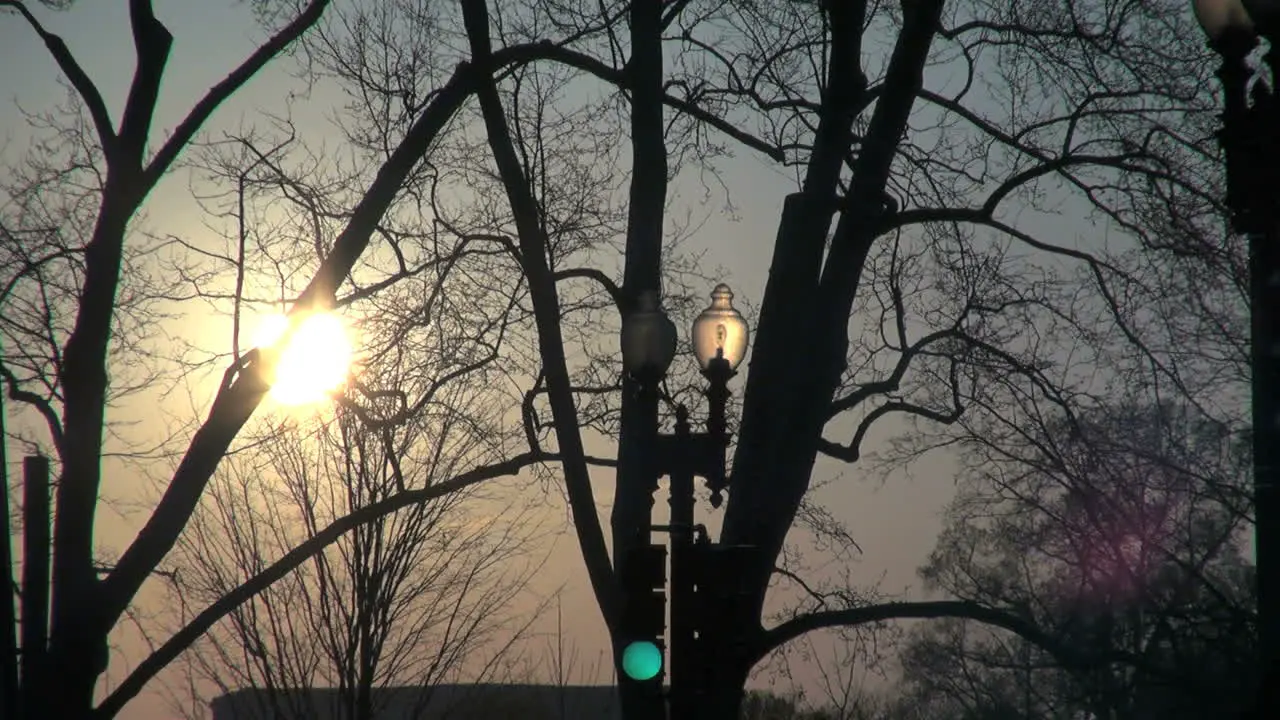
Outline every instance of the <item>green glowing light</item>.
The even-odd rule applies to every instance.
[[[649,680],[657,676],[662,666],[662,653],[655,643],[650,641],[636,641],[627,645],[623,652],[622,659],[622,668],[627,677],[639,681]]]

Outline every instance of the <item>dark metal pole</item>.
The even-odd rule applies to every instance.
[[[1241,228],[1248,236],[1250,277],[1253,452],[1254,460],[1255,560],[1258,588],[1259,639],[1262,657],[1259,717],[1280,717],[1280,207],[1280,109],[1274,88],[1277,81],[1278,37],[1272,32],[1266,60],[1272,75],[1270,91],[1256,91],[1246,126],[1249,146],[1246,180],[1247,213]]]
[[[707,478],[713,506],[719,507],[726,484],[725,453],[728,442],[726,408],[729,395],[727,384],[734,372],[724,358],[715,358],[703,373],[710,383],[705,393],[709,401],[707,433],[695,435],[691,432],[687,408],[682,405],[677,407],[675,433],[668,442],[671,516],[671,620],[670,624],[671,720],[695,720],[699,712],[704,681],[704,641],[698,636],[706,630],[698,626],[695,588],[708,580],[695,569],[694,478],[698,473]]]
[[[658,454],[661,450],[659,441],[658,410],[661,392],[658,378],[644,378],[639,383],[637,395],[637,417],[644,418],[644,424],[636,430],[634,447],[638,454],[637,462],[641,466],[647,499],[647,506],[640,517],[640,522],[636,529],[636,542],[641,545],[651,543],[651,532],[653,508],[661,474],[659,468],[661,464]]]
[[[37,455],[24,458],[24,504],[23,511],[24,535],[21,638],[21,678],[23,701],[23,717],[34,717],[34,711],[45,692],[43,680],[46,644],[48,639],[50,534],[50,466],[47,458]]]
[[[708,469],[707,483],[711,493],[711,505],[717,509],[723,501],[722,491],[727,485],[725,466],[725,455],[729,440],[727,425],[727,405],[729,397],[728,382],[736,373],[724,357],[716,357],[709,362],[702,375],[710,382],[705,392],[709,405],[709,414],[707,424],[708,434],[717,447],[711,460],[716,466]]]
[[[1254,85],[1250,104],[1249,80],[1254,74],[1246,59],[1260,41],[1257,32],[1233,27],[1210,45],[1223,58],[1218,73],[1225,95],[1219,139],[1226,158],[1227,194],[1233,229],[1247,239],[1250,287],[1253,456],[1253,476],[1259,661],[1257,718],[1280,717],[1280,246],[1280,191],[1280,112],[1275,93],[1278,48],[1275,27],[1262,29],[1271,46],[1265,61],[1271,72],[1271,87],[1262,79]]]
[[[3,654],[0,665],[3,676],[0,681],[0,718],[18,718],[18,648],[15,628],[16,618],[13,587],[15,582],[9,519],[11,510],[7,469],[7,435],[5,431],[3,397],[0,395],[0,511],[3,515],[0,519],[0,564],[3,570],[3,603],[0,607],[0,650]]]
[[[670,678],[670,720],[693,720],[695,708],[693,704],[697,683],[693,588],[692,554],[694,511],[694,474],[690,456],[692,443],[687,408],[678,406],[670,475],[671,605],[669,662]]]
[[[614,537],[615,572],[622,578],[627,574],[627,549],[649,545],[651,541],[652,516],[661,464],[657,413],[660,395],[661,374],[646,374],[626,380],[624,387],[632,390],[631,397],[624,397],[624,417],[632,423],[620,439],[618,496],[615,500]],[[631,679],[618,667],[617,680],[622,701],[630,706],[630,713],[652,720],[664,711],[660,697],[650,697],[644,688],[660,687],[667,670],[664,662],[656,680],[642,682]],[[623,598],[624,606],[634,603],[638,606],[646,601],[645,597],[628,594]],[[620,654],[628,640],[620,635],[613,638],[624,643],[615,647],[615,661],[620,663]],[[623,472],[630,483],[643,482],[643,488],[622,486]],[[621,507],[618,502],[643,502],[643,506]],[[638,589],[624,590],[624,592],[643,592]],[[619,516],[620,511],[626,511],[626,516]]]
[[[1280,33],[1276,32],[1276,11],[1272,11],[1270,28],[1265,31],[1270,47],[1264,61],[1272,72],[1269,92],[1255,92],[1251,128],[1255,149],[1252,194],[1256,227],[1250,228],[1250,264],[1253,380],[1252,421],[1254,436],[1256,565],[1258,576],[1258,601],[1263,659],[1261,717],[1280,717],[1280,105],[1276,85],[1280,80]]]
[[[1260,650],[1262,654],[1260,717],[1280,717],[1280,586],[1280,502],[1280,326],[1280,235],[1273,224],[1272,231],[1266,235],[1250,236],[1250,273],[1252,317],[1252,359],[1253,369],[1252,414],[1253,434],[1257,593]]]

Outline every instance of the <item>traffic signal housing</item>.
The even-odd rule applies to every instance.
[[[624,597],[622,628],[624,638],[619,664],[624,676],[634,681],[653,684],[660,688],[663,680],[665,644],[663,640],[666,624],[666,597],[665,593],[667,548],[659,543],[635,546],[625,552],[620,571],[620,579]]]
[[[758,547],[750,545],[726,545],[702,543],[694,545],[694,599],[695,631],[700,641],[714,637],[719,645],[748,626],[751,614],[750,589],[746,583],[751,567],[757,556]]]

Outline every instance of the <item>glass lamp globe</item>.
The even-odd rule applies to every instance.
[[[746,321],[732,305],[733,291],[724,283],[717,285],[711,293],[712,304],[695,319],[692,328],[692,340],[695,355],[702,369],[707,370],[714,359],[721,358],[726,361],[731,369],[736,370],[745,356],[749,338],[749,333]]]
[[[1230,30],[1253,31],[1253,22],[1243,0],[1193,0],[1193,10],[1197,20],[1212,42],[1217,40]],[[1272,0],[1259,0],[1256,4],[1261,6],[1274,4]]]
[[[624,370],[634,377],[660,378],[665,374],[676,353],[677,337],[675,326],[662,309],[657,291],[647,289],[638,295],[636,310],[623,320],[621,335],[621,348]]]

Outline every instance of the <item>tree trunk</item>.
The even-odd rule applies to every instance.
[[[23,692],[28,705],[23,709],[22,720],[42,720],[46,718],[57,718],[61,720],[89,720],[94,717],[93,694],[98,674],[94,668],[94,655],[91,651],[70,660],[65,658],[52,658],[41,686],[29,689],[24,687]],[[104,642],[97,644],[101,647],[100,657],[105,657],[107,649]],[[81,643],[86,650],[96,643],[91,642]]]
[[[741,710],[741,706],[745,692],[745,676],[739,680],[727,679],[709,687],[704,700],[704,706],[696,716],[700,720],[738,720]]]
[[[730,643],[723,642],[708,646],[704,655],[707,659],[706,683],[696,705],[694,716],[697,720],[737,720],[739,716],[750,665],[733,646],[744,647],[744,643],[734,642],[740,638],[728,638]]]
[[[29,720],[40,718],[56,718],[70,720],[88,719],[94,715],[94,694],[98,679],[106,670],[110,658],[106,630],[102,629],[92,609],[95,605],[95,593],[81,599],[65,598],[71,612],[66,616],[73,621],[51,643],[38,687],[22,690],[31,703],[23,716]]]

